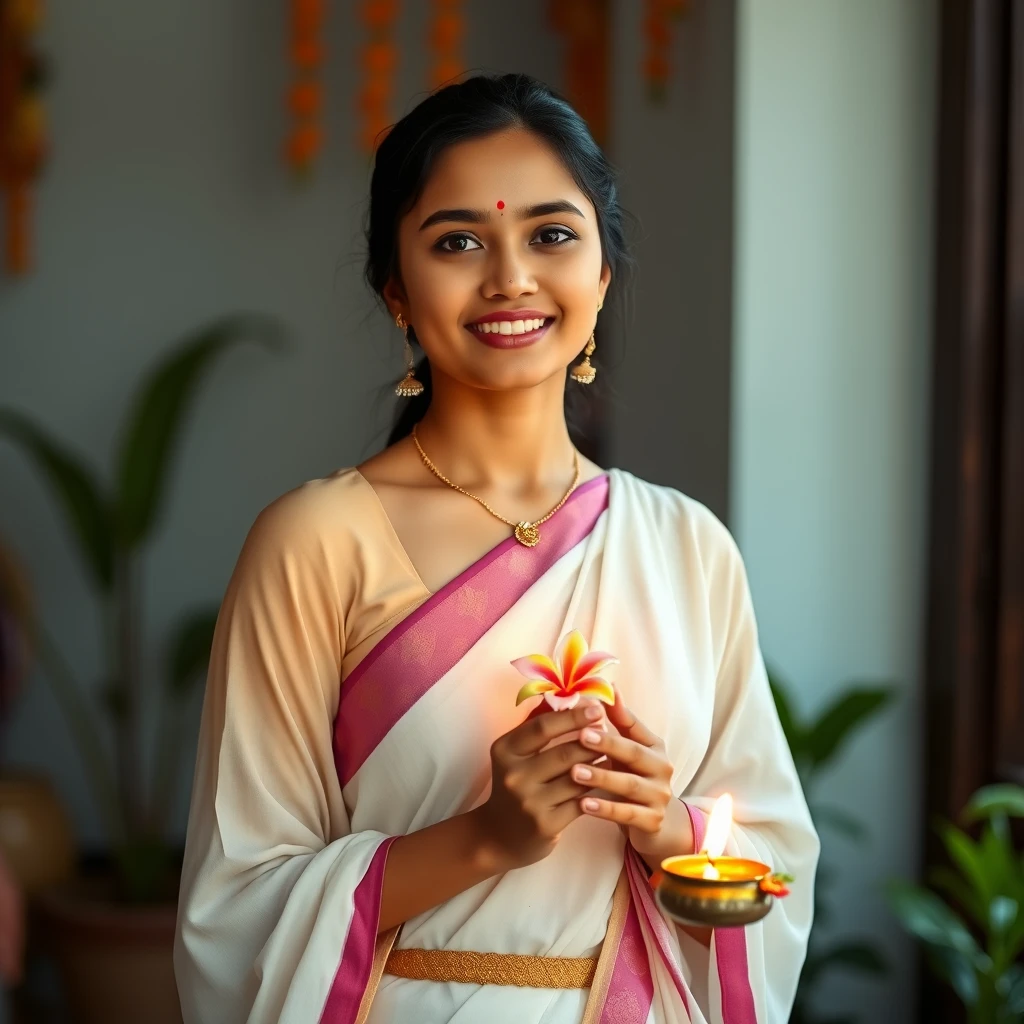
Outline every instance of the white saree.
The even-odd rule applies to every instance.
[[[788,1018],[809,932],[818,844],[769,692],[742,561],[726,530],[703,505],[617,469],[582,486],[546,525],[540,545],[529,550],[508,539],[391,627],[349,673],[342,666],[353,629],[348,612],[367,592],[386,590],[387,560],[405,557],[392,530],[383,545],[363,540],[339,498],[342,484],[369,492],[356,470],[347,470],[294,491],[264,511],[246,542],[220,614],[205,698],[180,900],[175,962],[185,1024],[361,1022],[587,1024],[783,1024]],[[514,706],[521,678],[509,662],[527,653],[548,650],[572,628],[620,659],[614,679],[629,707],[664,740],[698,836],[716,795],[733,793],[735,822],[728,852],[756,859],[797,877],[790,894],[757,926],[715,931],[710,950],[673,926],[658,910],[646,876],[616,825],[584,817],[571,824],[548,859],[481,883],[403,925],[395,947],[601,958],[593,989],[551,990],[407,980],[380,973],[388,942],[376,939],[381,888],[389,840],[469,809],[488,797],[491,742],[523,720],[530,708]],[[335,553],[341,535],[353,538],[344,559]]]

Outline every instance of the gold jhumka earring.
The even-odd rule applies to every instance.
[[[420,395],[424,390],[424,384],[413,375],[415,367],[413,350],[408,338],[409,326],[400,312],[395,319],[397,327],[405,333],[405,343],[406,373],[396,386],[395,393],[401,397],[408,398]]]
[[[572,378],[582,385],[590,385],[596,378],[596,368],[591,364],[590,359],[596,348],[594,332],[593,331],[585,347],[583,361],[572,368],[570,372]],[[597,312],[601,311],[604,302],[598,302]]]

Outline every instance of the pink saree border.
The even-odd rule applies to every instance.
[[[379,844],[364,875],[354,890],[352,918],[344,944],[341,958],[320,1018],[320,1024],[352,1024],[356,1021],[363,995],[370,977],[376,945],[384,874],[387,856],[394,837],[384,840]]]
[[[629,907],[616,954],[611,977],[598,1024],[642,1024],[647,1020],[653,1000],[653,978],[635,902],[630,895]]]
[[[757,1024],[756,1010],[750,982],[745,930],[741,928],[721,928],[714,931],[715,953],[720,986],[723,1024]],[[706,830],[706,818],[704,812],[684,801],[693,829],[695,850],[701,850]]]
[[[626,866],[634,904],[653,939],[661,958],[671,977],[688,1015],[690,1016],[690,994],[679,965],[673,955],[670,940],[669,926],[657,905],[640,857],[631,845],[626,846]]]
[[[438,679],[442,678],[553,564],[590,534],[608,504],[609,476],[606,472],[578,487],[563,506],[544,526],[543,540],[536,548],[526,548],[510,536],[438,591],[390,631],[342,681],[338,713],[334,724],[333,741],[336,767],[342,786],[346,785],[390,730]]]

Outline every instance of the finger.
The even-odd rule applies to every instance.
[[[580,797],[575,797],[551,809],[547,817],[549,831],[556,836],[577,819],[584,816],[581,805]]]
[[[604,716],[604,712],[593,704],[582,704],[569,711],[550,712],[536,717],[529,717],[520,725],[507,734],[508,749],[513,755],[521,757],[529,756],[539,751],[554,739],[580,729],[587,725],[598,721]]]
[[[615,704],[608,709],[608,718],[621,734],[644,746],[653,747],[660,742],[658,737],[645,725],[638,718],[624,703],[619,688],[615,687]]]
[[[663,809],[671,797],[666,787],[656,781],[630,772],[609,770],[581,764],[572,769],[571,778],[578,784],[622,798],[624,802],[643,805]]]
[[[640,805],[587,796],[580,800],[581,809],[587,816],[606,820],[651,834],[657,833],[661,827],[664,815],[654,809]]]
[[[599,752],[622,765],[631,772],[653,778],[664,778],[671,773],[671,767],[666,760],[650,748],[626,737],[610,732],[604,733],[589,727],[581,732],[580,743],[591,750]]]
[[[527,770],[531,778],[539,782],[548,782],[559,776],[568,774],[575,765],[595,760],[595,753],[576,742],[564,742],[529,759]]]
[[[539,798],[546,806],[554,808],[566,802],[576,802],[593,787],[589,785],[582,785],[578,783],[568,774],[562,774],[541,787]]]

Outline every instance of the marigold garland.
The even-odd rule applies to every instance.
[[[433,21],[430,32],[430,45],[433,55],[433,62],[431,74],[431,87],[436,89],[457,79],[465,69],[461,50],[461,46],[465,33],[465,23],[461,8],[461,0],[434,0],[434,10]]]
[[[667,87],[671,72],[670,56],[671,52],[672,36],[670,20],[682,14],[688,5],[688,0],[646,0],[643,27],[647,45],[643,65],[643,75],[647,82],[650,94],[656,99],[663,99],[667,92]]]
[[[31,258],[31,185],[41,171],[46,155],[46,124],[41,95],[44,75],[42,61],[32,44],[42,19],[42,0],[0,0],[0,186],[3,190],[5,210],[5,267],[12,274],[23,274],[29,269]]]
[[[363,48],[360,62],[364,75],[364,83],[358,97],[360,120],[359,143],[365,151],[372,153],[392,123],[391,104],[394,87],[394,74],[397,64],[397,48],[393,40],[394,28],[398,14],[398,0],[363,0],[360,12],[369,37]]]
[[[286,143],[286,161],[297,174],[307,174],[312,168],[323,144],[323,129],[321,123],[323,100],[323,88],[320,76],[325,54],[321,36],[325,14],[325,0],[291,0],[291,35],[290,56],[293,69],[293,79],[288,91],[287,104],[293,120]]]

